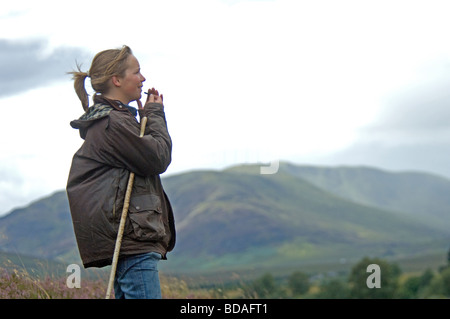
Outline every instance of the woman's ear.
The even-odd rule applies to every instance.
[[[114,75],[113,77],[112,75],[111,81],[112,79],[112,84],[116,87],[120,87],[121,85],[121,81],[119,76]]]

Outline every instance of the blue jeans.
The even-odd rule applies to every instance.
[[[115,299],[161,299],[161,290],[157,265],[161,258],[159,253],[152,252],[142,254],[127,256],[119,259],[118,261],[114,283]]]

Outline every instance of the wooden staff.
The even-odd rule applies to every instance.
[[[121,245],[129,206],[132,189],[134,181],[134,173],[130,172],[128,183],[125,196],[123,208],[117,236],[113,258],[111,271],[107,291],[105,299],[109,299],[114,281],[117,266],[119,255]],[[147,117],[143,117],[141,120],[141,126],[140,137],[144,136],[145,129],[147,121]]]

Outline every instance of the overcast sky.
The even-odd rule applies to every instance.
[[[78,61],[86,72],[94,55],[101,50],[129,45],[138,59],[145,77],[144,89],[154,87],[164,94],[167,121],[173,141],[173,161],[165,175],[203,168],[219,169],[235,164],[285,160],[300,164],[333,165],[369,165],[395,171],[418,170],[450,177],[450,92],[450,44],[448,40],[450,1],[363,1],[240,0],[140,1],[44,1],[11,1],[3,3],[0,13],[0,130],[1,142],[0,165],[0,215],[65,187],[72,156],[83,142],[68,122],[82,115],[82,107],[73,89],[72,79],[65,73],[74,69]]]

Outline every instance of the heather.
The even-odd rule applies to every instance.
[[[308,299],[450,299],[450,259],[448,264],[442,265],[437,270],[427,269],[421,272],[403,272],[397,264],[382,259],[365,257],[353,266],[349,273],[341,274],[321,274],[320,276],[298,271],[293,272],[287,277],[276,277],[271,273],[266,273],[251,280],[244,280],[236,274],[234,283],[209,283],[205,281],[201,284],[197,280],[189,279],[184,280],[177,277],[173,277],[160,274],[162,297],[166,299],[232,299],[251,298],[289,299],[293,298]],[[99,272],[97,278],[82,278],[80,288],[69,288],[67,284],[67,274],[58,276],[51,272],[43,275],[32,270],[29,271],[11,263],[5,267],[0,267],[0,299],[105,299],[108,272]],[[380,282],[379,289],[370,289],[368,282],[367,265],[378,265],[383,271],[379,278]]]
[[[68,288],[66,284],[66,278],[61,277],[59,278],[48,275],[43,278],[29,274],[27,271],[19,269],[8,270],[4,268],[0,268],[0,299],[92,299],[104,297],[105,291],[104,284],[104,280],[90,280],[83,285],[83,289]]]
[[[101,275],[95,279],[82,279],[80,288],[69,288],[66,283],[67,277],[50,274],[42,275],[17,267],[0,267],[0,299],[104,299],[107,287],[107,278],[106,273]],[[161,275],[161,286],[163,298],[167,299],[204,298],[212,298],[211,291],[200,289],[190,289],[185,281],[175,278],[168,278]]]

